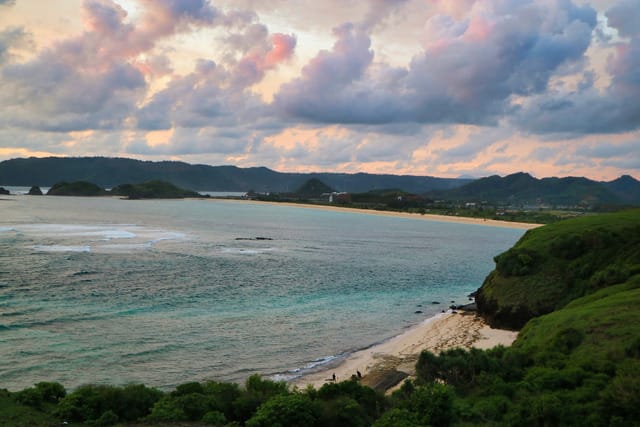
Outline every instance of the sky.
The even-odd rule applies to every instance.
[[[0,0],[0,160],[33,156],[99,156],[181,161],[210,165],[265,166],[278,171],[407,174],[446,177],[478,177],[524,171],[538,177],[579,176],[608,181],[626,173],[640,179],[640,0],[320,0],[55,0]]]

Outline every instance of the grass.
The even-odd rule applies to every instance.
[[[479,308],[492,320],[494,325],[518,328],[524,325],[530,318],[548,313],[564,306],[572,300],[597,291],[608,286],[622,283],[640,272],[640,208],[616,213],[582,217],[566,220],[528,231],[514,247],[496,257],[496,270],[486,279],[478,296]]]

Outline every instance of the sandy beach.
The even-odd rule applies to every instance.
[[[487,349],[499,345],[509,345],[517,338],[517,332],[505,330],[492,329],[480,318],[471,313],[460,312],[456,313],[446,312],[431,318],[395,337],[378,345],[354,353],[335,367],[296,379],[291,384],[300,388],[312,385],[317,388],[330,381],[334,373],[338,381],[346,380],[359,371],[363,376],[362,383],[378,389],[388,389],[404,377],[413,375],[415,363],[422,350],[429,350],[435,353],[448,349],[459,347],[468,348],[472,347]]]
[[[495,220],[489,219],[431,214],[424,214],[390,211],[381,211],[370,209],[364,209],[341,207],[337,206],[282,202],[274,202],[250,200],[214,199],[238,203],[248,203],[267,204],[277,206],[282,206],[323,210],[329,211],[342,212],[395,217],[447,222],[466,224],[472,224],[499,227],[522,229],[528,230],[542,226],[542,224],[537,224]]]

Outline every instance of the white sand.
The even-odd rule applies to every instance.
[[[369,373],[395,369],[412,375],[414,371],[414,366],[421,351],[428,350],[437,353],[443,350],[459,347],[467,348],[474,347],[484,349],[491,348],[497,345],[510,345],[517,336],[517,332],[490,328],[482,319],[473,314],[463,313],[445,313],[429,319],[404,333],[376,346],[354,353],[336,367],[323,371],[305,376],[292,381],[292,385],[304,388],[309,385],[319,388],[336,373],[337,381],[347,380],[359,370],[364,377],[364,383]]]
[[[250,200],[216,199],[211,200],[241,203],[245,203],[268,204],[276,206],[282,206],[323,210],[364,214],[419,219],[435,221],[449,222],[511,228],[524,229],[530,229],[542,226],[541,224],[526,223],[467,217],[430,214],[421,214],[404,212],[384,211],[365,209],[351,208],[335,206],[282,202],[271,202]]]

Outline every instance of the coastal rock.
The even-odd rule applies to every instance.
[[[43,195],[43,194],[39,186],[32,186],[27,194],[30,195],[34,195],[39,196]]]
[[[5,187],[0,187],[0,195],[10,195],[10,191],[4,188]]]

